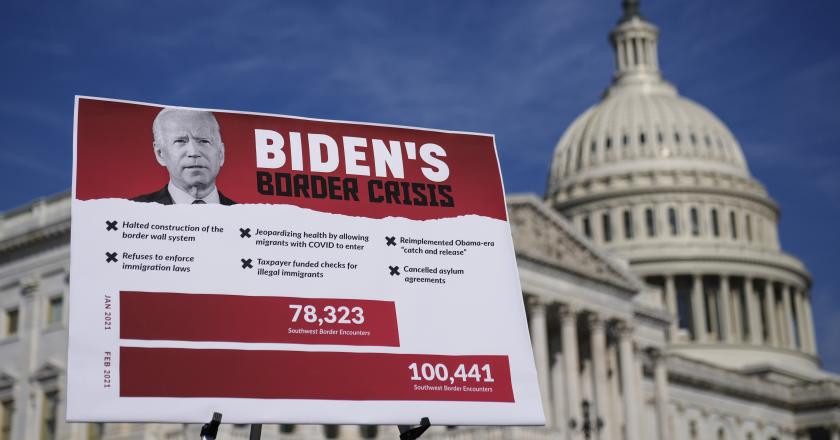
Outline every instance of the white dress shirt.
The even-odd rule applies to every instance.
[[[220,204],[219,194],[217,188],[214,186],[212,191],[208,195],[203,198],[198,199],[189,194],[178,187],[171,182],[168,185],[168,190],[172,199],[174,204],[191,204],[197,200],[202,200],[206,203]]]

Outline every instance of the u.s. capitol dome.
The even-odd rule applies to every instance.
[[[637,2],[625,1],[625,13],[609,36],[615,53],[615,77],[599,102],[575,119],[558,141],[553,157],[545,199],[572,221],[587,237],[629,261],[632,270],[649,284],[659,287],[666,309],[675,317],[668,336],[670,350],[737,369],[769,365],[794,375],[818,367],[810,301],[810,277],[802,262],[781,250],[777,230],[780,210],[761,184],[750,173],[741,146],[726,125],[707,108],[681,95],[660,73],[657,51],[658,29],[640,15]]]

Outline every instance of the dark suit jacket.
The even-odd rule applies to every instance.
[[[139,196],[131,199],[133,201],[149,203],[159,203],[165,205],[172,205],[174,202],[168,190],[168,185],[155,192]],[[220,205],[234,205],[236,202],[226,197],[219,191]]]

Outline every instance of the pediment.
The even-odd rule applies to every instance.
[[[32,376],[32,379],[38,381],[45,381],[57,378],[62,372],[62,370],[59,366],[52,362],[48,361],[43,364]]]
[[[512,234],[517,257],[531,260],[617,287],[635,293],[642,289],[642,284],[637,277],[629,272],[624,265],[598,248],[590,241],[577,232],[572,224],[535,195],[524,195],[508,196],[508,210]]]
[[[16,378],[9,374],[4,372],[0,372],[0,390],[8,389],[13,387],[16,382]]]

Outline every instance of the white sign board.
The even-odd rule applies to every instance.
[[[206,422],[214,411],[223,413],[225,423],[413,424],[428,416],[435,425],[540,425],[544,421],[493,137],[489,135],[223,111],[190,109],[81,97],[77,98],[72,212],[70,318],[67,418],[71,421]]]

